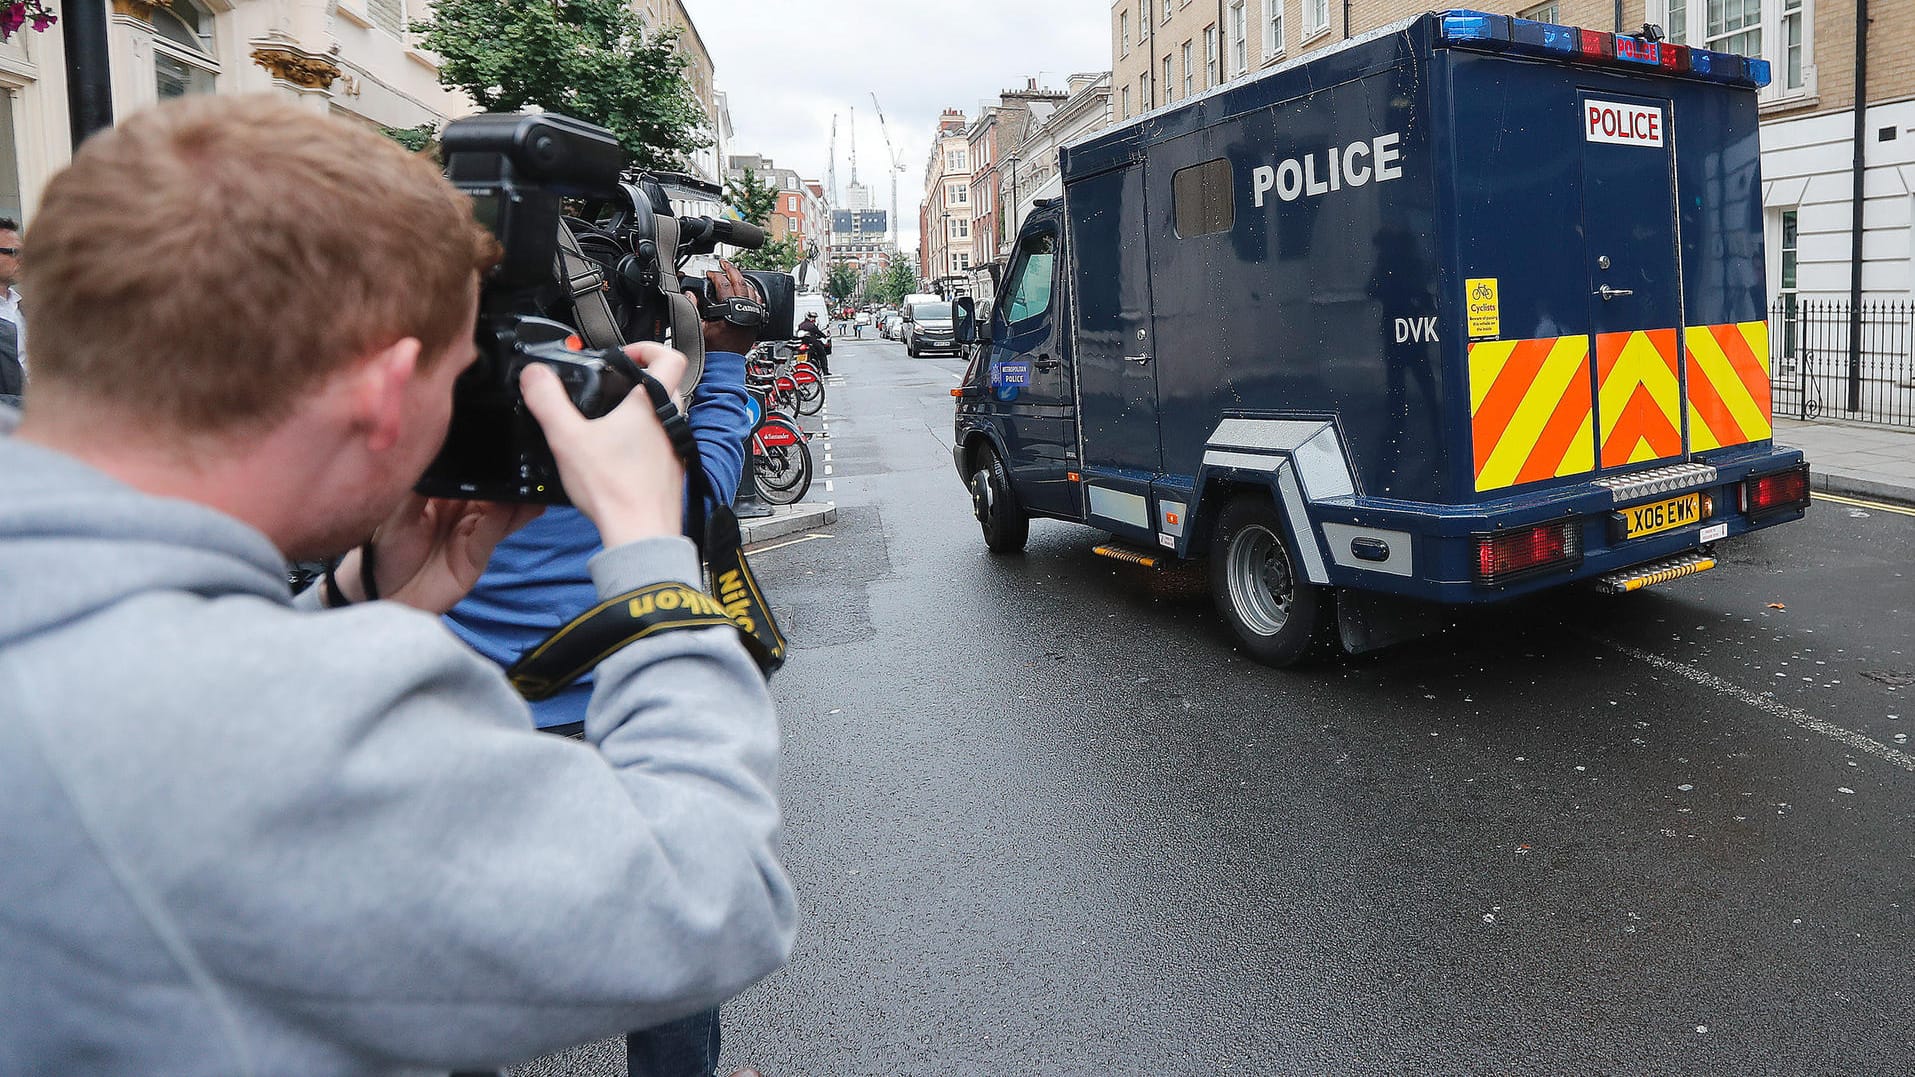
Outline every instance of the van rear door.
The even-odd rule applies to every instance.
[[[1087,508],[1092,523],[1147,542],[1154,533],[1149,502],[1152,477],[1162,469],[1143,163],[1138,163],[1072,182],[1066,195],[1073,292],[1075,299],[1079,413]]]
[[[1582,147],[1582,226],[1595,385],[1598,463],[1601,470],[1679,460],[1685,456],[1680,241],[1676,205],[1671,101],[1661,98],[1582,90],[1579,94]]]

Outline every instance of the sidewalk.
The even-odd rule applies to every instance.
[[[1802,421],[1778,418],[1774,422],[1774,443],[1800,449],[1811,466],[1812,487],[1816,490],[1886,500],[1915,505],[1915,430],[1828,420]]]
[[[837,520],[835,502],[800,502],[794,504],[775,507],[771,516],[743,519],[739,520],[743,543],[747,547],[781,537],[833,523]]]

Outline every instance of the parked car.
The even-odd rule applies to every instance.
[[[955,338],[952,303],[941,300],[910,302],[905,308],[901,334],[909,356],[915,358],[929,351],[938,351],[953,355],[960,355],[963,350]]]
[[[899,339],[903,317],[901,313],[894,312],[888,314],[883,317],[880,328],[882,336],[887,339],[895,340]]]

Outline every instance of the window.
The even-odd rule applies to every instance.
[[[971,257],[969,252],[959,251],[952,254],[954,270],[959,271],[967,271],[970,267],[970,259]]]
[[[1182,92],[1186,99],[1194,95],[1195,84],[1195,75],[1193,61],[1193,42],[1185,41],[1181,48],[1183,76]]]
[[[1013,324],[1041,316],[1048,311],[1051,301],[1055,255],[1055,239],[1050,233],[1029,236],[1019,250],[1019,262],[1008,278],[1003,305],[1007,323]]]
[[[1520,18],[1541,22],[1556,23],[1560,22],[1560,13],[1558,0],[1549,1],[1524,10],[1519,13]]]
[[[968,183],[951,183],[948,188],[948,205],[969,205],[969,190]]]
[[[367,13],[377,27],[395,35],[402,35],[404,30],[404,0],[366,0]]]
[[[1161,84],[1164,96],[1164,103],[1168,104],[1172,100],[1174,86],[1172,57],[1166,54],[1162,59],[1162,80]]]
[[[1204,29],[1204,54],[1206,86],[1213,87],[1219,84],[1217,40],[1216,26],[1212,24]]]
[[[966,149],[961,148],[946,152],[946,172],[969,172],[968,153]]]
[[[1779,238],[1779,287],[1777,296],[1781,310],[1781,324],[1770,329],[1780,337],[1776,342],[1783,370],[1792,370],[1798,355],[1801,331],[1798,316],[1798,249],[1799,239],[1798,210],[1794,208],[1779,210],[1779,221],[1772,218],[1771,225],[1779,224],[1775,231]]]
[[[1229,10],[1229,32],[1230,72],[1233,77],[1242,74],[1247,68],[1247,18],[1245,0],[1235,0]]]
[[[1178,170],[1172,177],[1173,216],[1178,237],[1187,238],[1230,230],[1234,223],[1234,181],[1228,158],[1220,158]]]
[[[1328,28],[1329,0],[1303,0],[1304,20],[1303,33],[1305,37],[1324,31]]]
[[[1132,113],[1131,106],[1131,88],[1127,85],[1121,88],[1121,106],[1120,119],[1128,119]]]
[[[1144,112],[1149,110],[1151,106],[1150,79],[1148,71],[1139,76],[1138,90],[1139,112]]]
[[[951,239],[968,239],[970,235],[970,221],[964,218],[952,218],[951,223]]]
[[[1266,0],[1268,7],[1268,15],[1264,27],[1264,55],[1267,60],[1281,54],[1285,47],[1284,24],[1284,0]]]
[[[1119,13],[1120,56],[1127,55],[1130,49],[1130,29],[1129,12],[1126,10]]]
[[[154,8],[151,18],[156,32],[153,49],[157,95],[162,100],[194,93],[213,93],[219,69],[212,38],[213,16],[194,0],[174,0],[171,6]]]
[[[1171,19],[1173,15],[1173,0],[1163,0],[1162,11],[1162,21],[1168,23]]]
[[[1785,209],[1780,212],[1780,264],[1781,268],[1780,291],[1785,295],[1790,295],[1797,290],[1799,228],[1797,209]]]
[[[1652,22],[1659,16],[1669,41],[1717,51],[1731,52],[1768,60],[1772,66],[1772,84],[1760,92],[1763,100],[1813,95],[1814,85],[1812,0],[1651,0],[1648,13]]]

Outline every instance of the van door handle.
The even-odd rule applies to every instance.
[[[1606,302],[1617,296],[1629,296],[1635,294],[1629,289],[1615,289],[1605,284],[1591,294],[1600,295]]]
[[[1052,357],[1047,354],[1041,354],[1035,359],[1034,366],[1040,370],[1051,370],[1056,368],[1061,365],[1061,361]]]
[[[1124,356],[1124,360],[1128,362],[1134,362],[1140,364],[1146,364],[1150,362],[1152,357],[1149,353],[1134,355],[1128,355]]]

